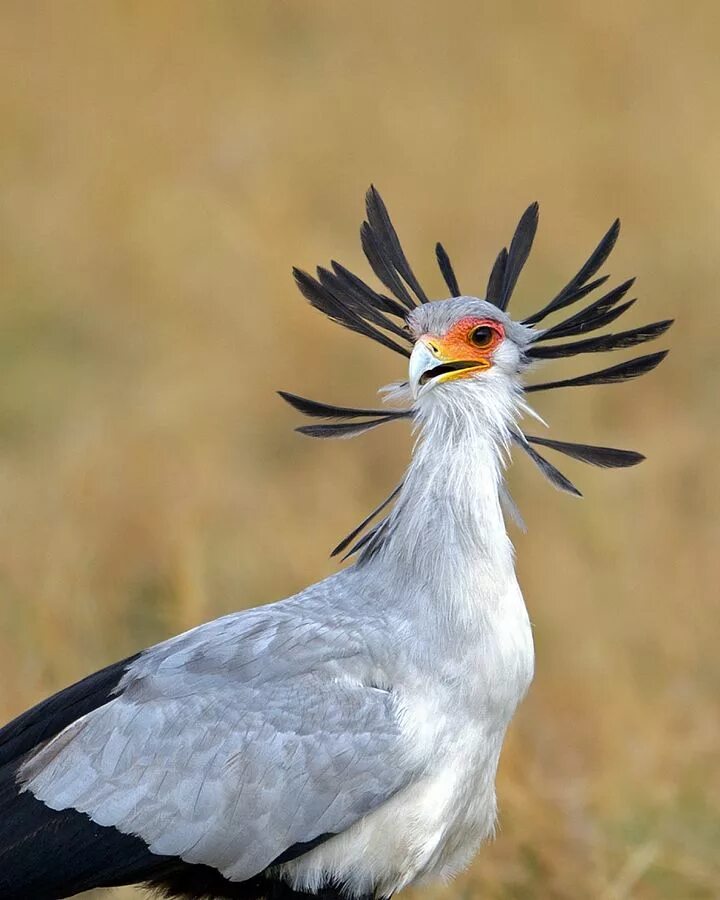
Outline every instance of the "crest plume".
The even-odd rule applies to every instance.
[[[414,340],[406,324],[407,316],[416,308],[431,301],[412,270],[386,206],[374,185],[366,194],[366,218],[360,229],[362,247],[370,267],[382,286],[380,292],[334,260],[328,268],[318,267],[316,278],[296,268],[294,273],[299,289],[309,302],[339,324],[409,358]],[[674,321],[667,319],[619,332],[584,337],[610,325],[634,305],[636,299],[624,300],[635,281],[631,277],[552,326],[538,329],[539,323],[589,296],[608,281],[609,275],[597,275],[613,249],[620,232],[620,220],[616,219],[579,270],[551,300],[519,322],[533,329],[530,344],[524,351],[527,363],[631,348],[663,336]],[[578,489],[535,448],[539,446],[600,468],[621,468],[639,464],[645,457],[638,452],[527,435],[517,428],[510,437],[556,488],[580,497]],[[298,427],[298,431],[311,437],[351,437],[400,419],[414,419],[414,408],[399,409],[353,408],[318,402],[280,391],[282,398],[305,416],[330,421]],[[508,248],[501,249],[491,270],[484,299],[506,313],[536,236],[539,214],[538,203],[532,203],[522,214]],[[527,394],[562,388],[620,383],[650,372],[665,358],[667,350],[636,357],[583,375],[522,386]],[[397,497],[402,483],[336,547],[332,554],[373,553],[387,532],[389,516],[364,531]],[[442,243],[436,243],[435,254],[440,272],[451,297],[462,297],[456,272]]]

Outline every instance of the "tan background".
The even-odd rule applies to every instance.
[[[384,494],[406,462],[409,445],[402,425],[350,443],[317,445],[292,433],[299,419],[272,394],[279,386],[332,401],[372,403],[376,386],[403,376],[403,360],[326,322],[295,293],[288,270],[336,257],[366,273],[357,238],[364,190],[373,180],[384,193],[421,280],[440,295],[431,249],[438,238],[447,243],[466,291],[482,291],[492,259],[528,201],[540,199],[543,217],[535,254],[515,296],[514,311],[528,313],[565,282],[618,213],[625,229],[609,269],[618,279],[637,273],[640,301],[632,323],[677,315],[670,358],[655,374],[632,384],[542,395],[537,404],[560,438],[593,440],[646,450],[650,460],[634,471],[600,472],[569,462],[562,466],[587,494],[580,503],[556,493],[522,460],[510,476],[530,532],[515,536],[520,574],[536,630],[537,680],[513,725],[499,775],[501,823],[498,839],[455,884],[416,894],[428,898],[720,898],[720,662],[718,656],[718,285],[720,277],[720,31],[716,2],[455,3],[16,2],[0,10],[0,717],[5,718],[96,667],[213,616],[284,596],[334,570],[326,550]],[[582,372],[585,363],[571,360],[553,372]]]

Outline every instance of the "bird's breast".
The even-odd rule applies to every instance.
[[[513,575],[501,591],[475,615],[451,624],[435,646],[432,674],[418,677],[418,682],[397,698],[404,703],[401,716],[409,743],[416,755],[414,762],[429,774],[416,799],[417,807],[410,818],[419,823],[416,860],[423,859],[414,877],[448,877],[466,866],[482,842],[492,834],[496,817],[495,776],[506,728],[532,680],[534,664],[532,635],[528,614],[518,585]]]

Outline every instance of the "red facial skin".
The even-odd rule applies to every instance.
[[[441,362],[476,361],[476,366],[443,376],[443,380],[448,380],[469,375],[478,370],[489,368],[491,364],[490,357],[494,350],[504,337],[504,327],[495,320],[473,316],[466,316],[458,321],[446,334],[441,337],[429,334],[422,335],[421,339]],[[487,345],[479,346],[470,338],[474,331],[482,326],[491,330]]]

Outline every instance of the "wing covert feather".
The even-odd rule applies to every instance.
[[[374,687],[366,652],[339,622],[301,619],[293,608],[280,604],[221,619],[151,649],[130,667],[117,698],[75,722],[31,757],[21,771],[21,779],[34,794],[54,809],[73,808],[86,813],[95,821],[141,837],[154,853],[180,856],[184,861],[211,865],[235,881],[255,876],[292,845],[329,833],[342,832],[409,782],[393,693]]]

